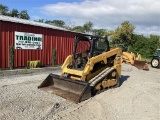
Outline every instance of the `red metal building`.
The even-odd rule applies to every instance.
[[[52,63],[52,50],[55,48],[57,52],[56,63],[57,64],[62,64],[64,61],[67,55],[71,54],[73,50],[74,37],[77,35],[81,34],[58,27],[42,23],[26,20],[10,17],[0,15],[0,69],[8,68],[10,67],[9,58],[9,48],[10,46],[14,46],[15,38],[15,31],[20,32],[32,33],[37,34],[42,34],[43,42],[42,46],[42,50],[16,49],[14,49],[14,68],[27,66],[27,61],[37,60],[41,60],[42,65],[51,65]]]

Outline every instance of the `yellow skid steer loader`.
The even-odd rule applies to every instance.
[[[73,54],[68,56],[64,62],[61,68],[62,70],[62,75],[50,74],[48,76],[38,87],[40,89],[44,91],[48,92],[52,94],[55,94],[64,98],[72,101],[78,103],[87,99],[88,99],[96,94],[96,93],[108,88],[113,87],[118,87],[119,85],[119,79],[121,76],[121,57],[122,53],[120,48],[115,48],[111,50],[110,49],[108,39],[97,36],[76,36],[75,38],[74,49]]]

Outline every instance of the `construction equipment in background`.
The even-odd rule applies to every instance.
[[[127,52],[123,52],[122,56],[121,57],[121,62],[124,63],[122,62],[127,63],[128,63],[138,68],[138,69],[149,70],[148,64],[147,61],[142,61],[141,59],[141,55],[137,53],[135,56],[135,54],[131,52],[132,53]]]
[[[160,49],[157,49],[156,52],[155,56],[152,57],[151,63],[151,67],[156,68],[158,68],[160,65]]]
[[[119,84],[119,79],[121,76],[121,55],[122,53],[120,48],[115,48],[111,50],[110,49],[108,40],[105,38],[100,37],[96,36],[76,36],[75,38],[74,49],[73,54],[68,56],[64,62],[61,68],[62,70],[62,74],[61,76],[54,74],[49,74],[47,78],[38,86],[38,88],[47,92],[58,95],[64,98],[74,102],[78,103],[87,99],[108,88],[113,87],[118,87],[120,83]]]
[[[135,59],[136,60],[141,61],[141,55],[137,53],[137,55],[135,55],[135,54],[131,52],[132,53],[126,52],[124,52],[122,53],[121,62],[129,63],[130,64],[134,64]]]

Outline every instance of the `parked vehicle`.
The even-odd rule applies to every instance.
[[[156,52],[155,57],[154,55],[151,61],[151,67],[156,68],[160,67],[160,49],[157,49]]]

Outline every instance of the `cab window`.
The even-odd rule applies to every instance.
[[[104,38],[99,38],[95,45],[95,48],[99,50],[106,50],[107,48],[107,44]]]
[[[156,56],[160,56],[160,50],[157,50],[156,52]]]

